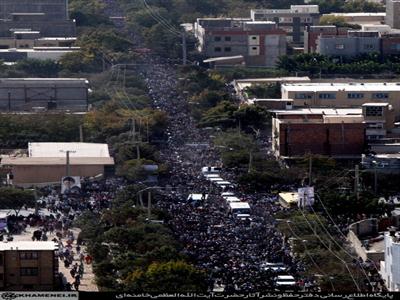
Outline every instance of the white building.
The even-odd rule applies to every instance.
[[[387,232],[384,237],[385,251],[384,256],[385,254],[385,261],[381,261],[381,274],[386,283],[388,290],[392,292],[396,292],[400,291],[400,233],[396,233],[392,232],[391,233]]]

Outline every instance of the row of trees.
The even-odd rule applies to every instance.
[[[86,241],[89,252],[94,256],[94,271],[96,275],[96,281],[103,291],[119,291],[156,293],[175,292],[206,292],[207,286],[206,274],[202,271],[197,269],[189,263],[187,258],[180,253],[180,246],[169,229],[162,224],[153,224],[146,219],[147,212],[137,206],[137,194],[144,186],[132,185],[121,191],[113,201],[113,206],[111,210],[106,211],[99,215],[88,213],[80,218],[77,224],[82,230],[80,237]],[[165,219],[166,217],[162,212],[153,210],[150,219]]]
[[[400,56],[382,56],[376,53],[368,54],[363,54],[352,58],[336,57],[329,57],[315,53],[310,54],[300,54],[292,56],[281,56],[277,64],[278,68],[292,73],[297,72],[306,72],[312,75],[320,73],[323,74],[352,74],[367,75],[383,73],[400,73]]]

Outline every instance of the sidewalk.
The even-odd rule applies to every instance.
[[[78,290],[82,291],[95,292],[99,290],[95,282],[95,276],[92,269],[92,264],[88,264],[84,263],[84,273],[81,279],[81,283]],[[37,227],[33,227],[27,226],[26,231],[21,234],[17,235],[13,235],[14,241],[32,241],[32,235],[34,231],[38,229]],[[63,261],[59,259],[59,272],[63,273],[68,282],[72,283],[74,281],[70,273],[70,269],[65,269]],[[74,263],[78,262],[79,265],[79,257],[76,252],[76,239],[80,231],[77,227],[70,230],[73,231],[75,239],[73,243],[74,259]],[[49,242],[57,236],[54,234],[47,233]],[[85,246],[81,246],[81,251],[85,252]],[[63,238],[62,241],[65,246],[66,240],[67,239]],[[71,290],[74,290],[73,286]]]

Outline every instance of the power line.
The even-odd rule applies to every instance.
[[[347,263],[339,256],[330,249],[330,247],[325,244],[325,243],[316,232],[314,228],[311,225],[311,224],[305,215],[302,209],[300,207],[299,210],[303,216],[311,230],[312,230],[313,234],[329,252],[331,252],[333,256],[334,256],[340,261],[344,264],[351,277],[353,282],[356,287],[358,292],[360,292],[361,291],[359,286],[356,281]]]
[[[317,264],[308,250],[308,249],[305,243],[303,243],[305,250],[306,255],[307,255],[315,266],[324,276],[328,277],[329,280],[331,284],[333,292],[334,290],[335,292],[335,288],[333,283],[329,275],[320,268],[318,264]],[[299,240],[302,240],[293,230],[290,224],[292,222],[288,221],[287,224],[293,236]]]
[[[173,26],[169,24],[167,20],[164,19],[152,9],[145,0],[143,0],[143,3],[148,12],[154,20],[156,20],[159,24],[163,25],[166,30],[175,35],[180,37],[183,35],[178,31],[173,27]]]
[[[322,222],[316,213],[312,206],[310,206],[310,207],[314,214],[317,220],[320,225],[332,240],[339,248],[343,250],[345,254],[347,254],[350,258],[355,259],[358,261],[358,257],[356,257],[349,253],[344,247],[339,244],[336,240],[330,233],[323,224]],[[372,286],[371,282],[365,270],[361,264],[360,265],[361,269],[364,275],[371,286]]]

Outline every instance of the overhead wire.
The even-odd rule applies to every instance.
[[[327,277],[330,282],[333,291],[335,291],[335,288],[331,278],[326,272],[322,270],[318,264],[317,264],[312,256],[309,251],[305,243],[303,243],[304,245],[306,255],[309,257],[311,261],[320,272],[326,277]],[[287,222],[289,229],[294,237],[299,240],[303,240],[295,233],[290,224],[292,222]]]
[[[326,245],[326,244],[320,237],[316,232],[315,229],[314,229],[301,208],[299,208],[299,210],[303,216],[308,225],[313,233],[313,234],[321,243],[328,251],[340,261],[343,263],[347,270],[353,282],[356,287],[358,292],[362,291],[361,290],[350,269],[347,262],[330,249],[330,247]]]

